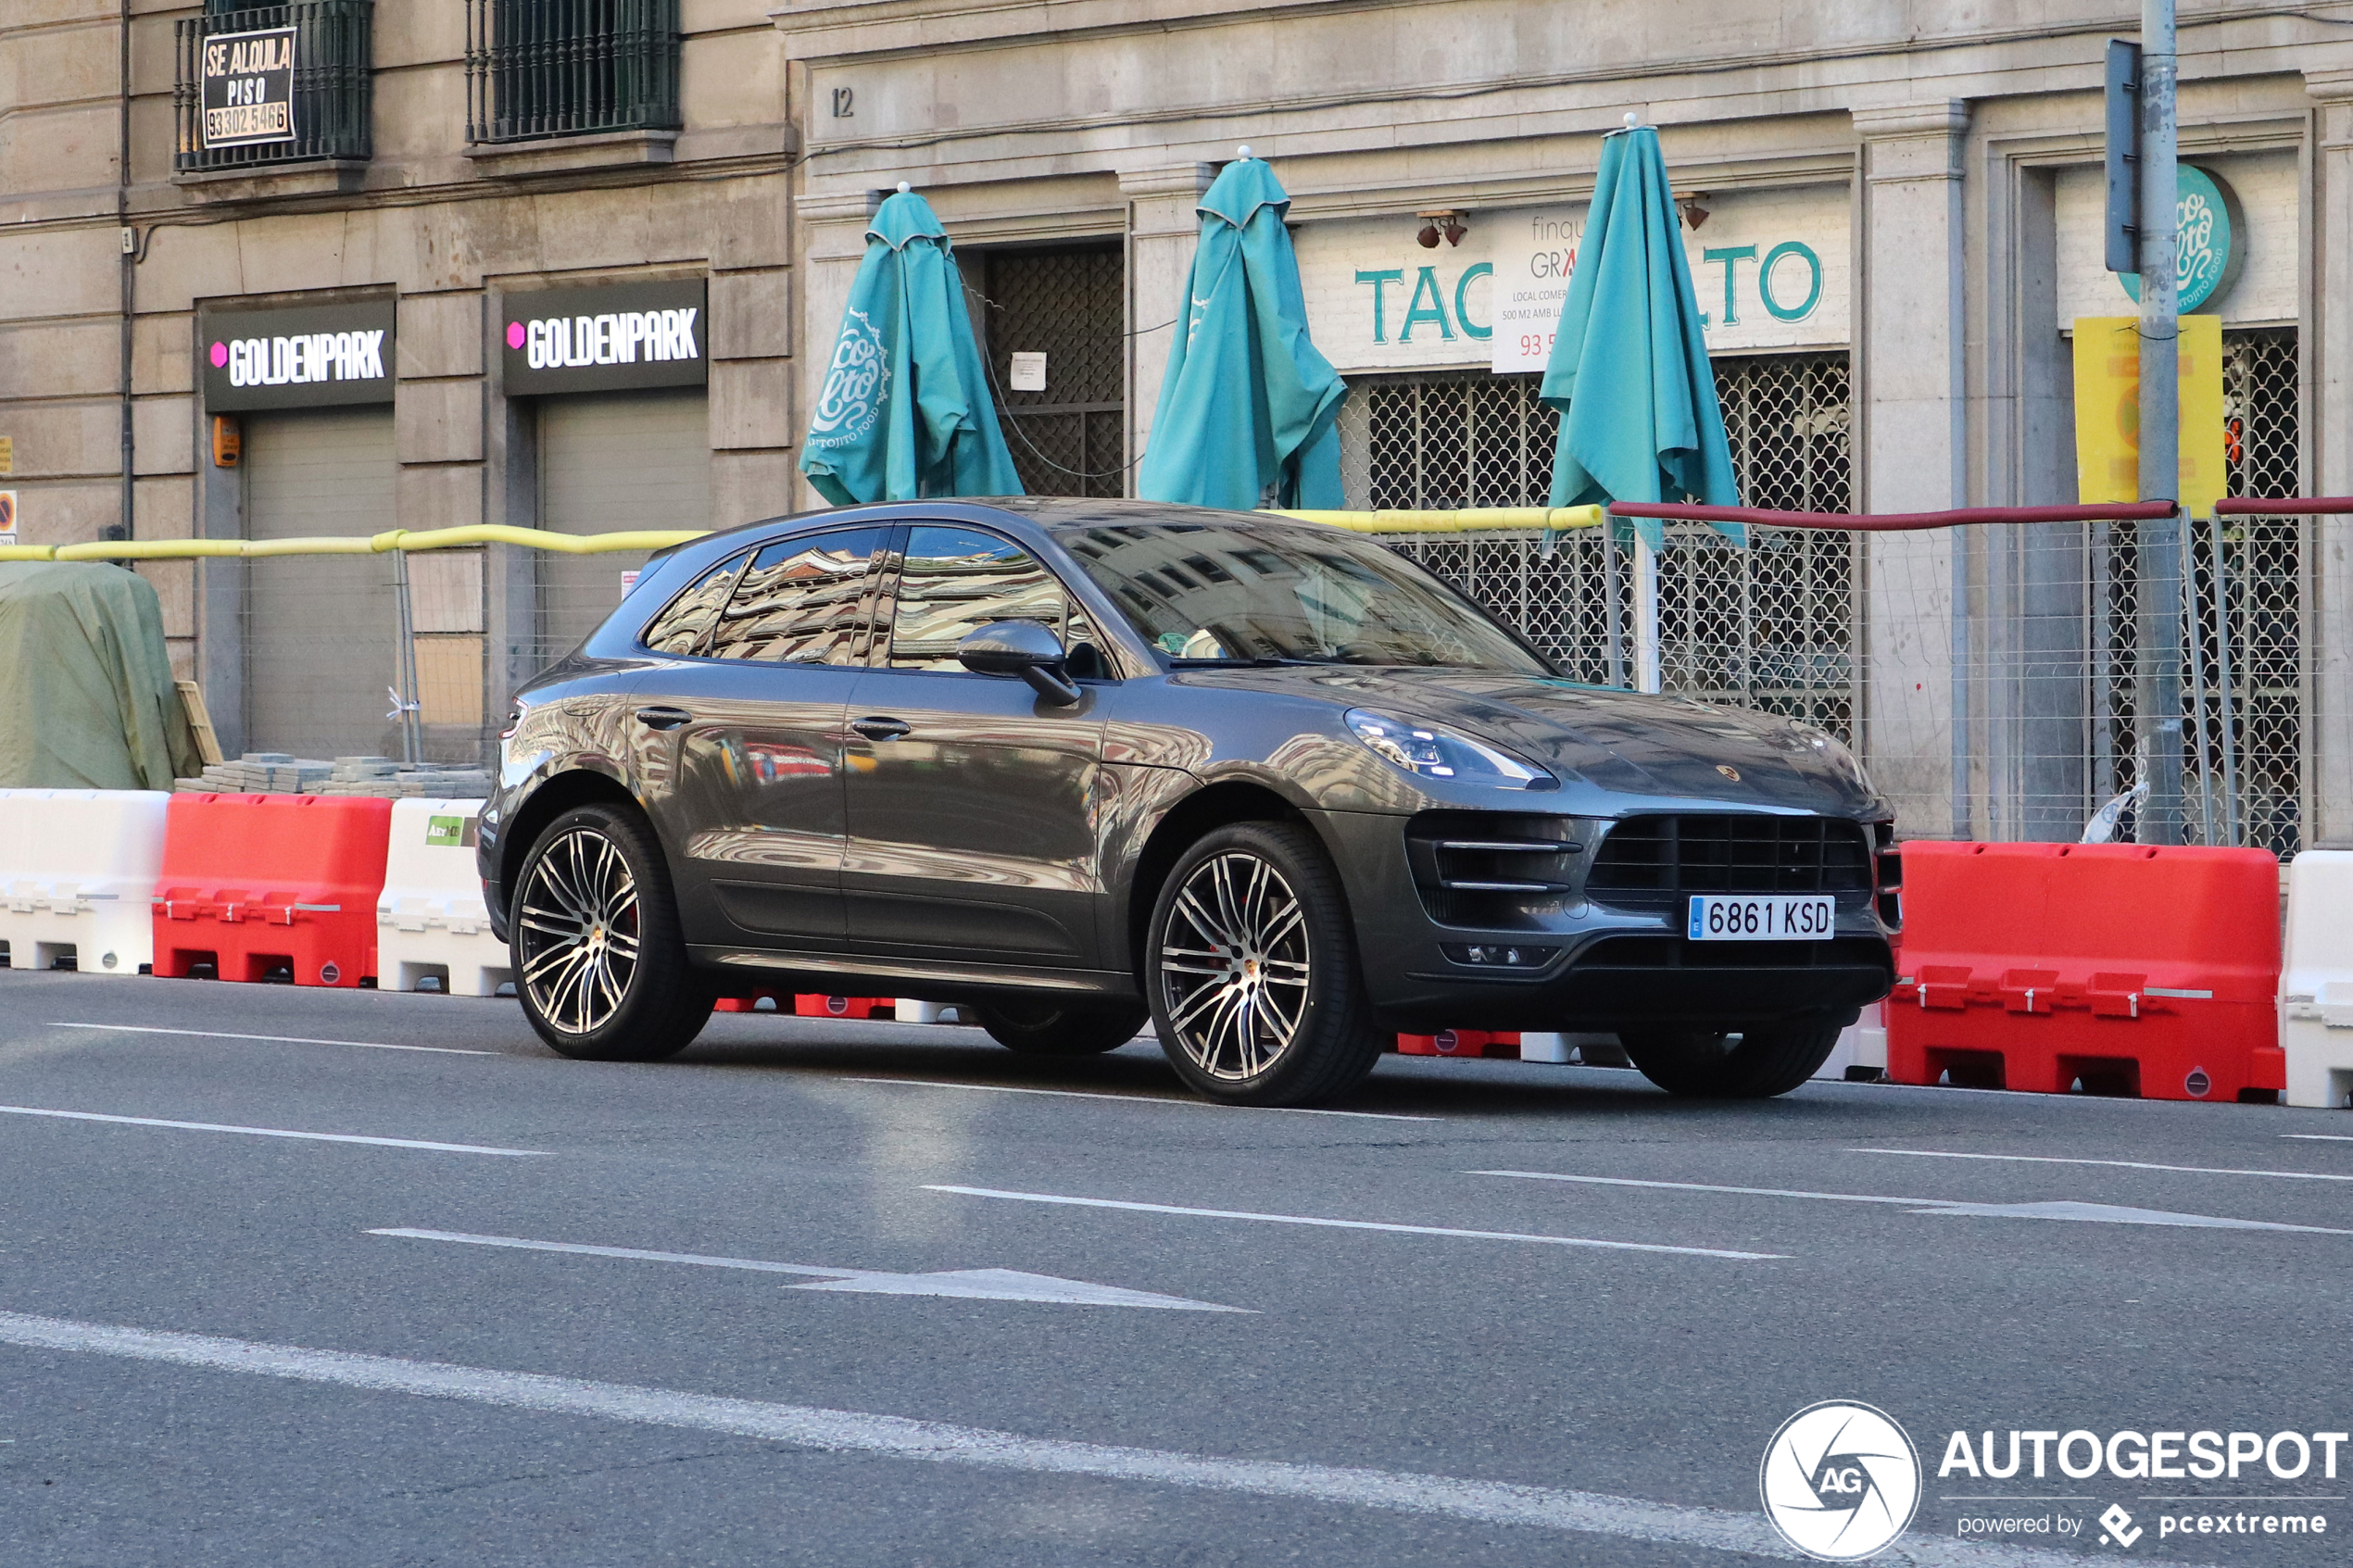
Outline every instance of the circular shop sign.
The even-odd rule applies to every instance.
[[[2244,211],[2228,183],[2200,169],[2183,163],[2177,169],[2177,310],[2183,314],[2196,311],[2234,281],[2244,258]],[[2138,273],[2118,274],[2124,290],[2136,304],[2141,296]]]

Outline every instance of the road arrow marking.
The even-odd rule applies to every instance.
[[[1898,1206],[1914,1214],[2036,1219],[2204,1228],[2239,1229],[2331,1235],[2353,1235],[2350,1230],[2140,1209],[2074,1200],[2054,1200],[2000,1203],[1765,1188],[1506,1170],[1467,1172],[1471,1174],[1580,1184]]]
[[[912,1273],[789,1264],[765,1261],[396,1227],[369,1230],[368,1235],[492,1247],[819,1277],[791,1289],[1148,1308],[1218,1312],[1247,1312],[1252,1311],[1001,1268]]]

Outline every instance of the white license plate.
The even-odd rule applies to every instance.
[[[1835,899],[1828,896],[1780,896],[1766,897],[1693,896],[1689,900],[1688,938],[1696,941],[1794,941],[1829,939],[1834,933]]]

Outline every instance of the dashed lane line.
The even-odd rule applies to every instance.
[[[422,1140],[211,1123],[52,1109],[0,1106],[0,1114],[6,1114],[244,1135],[494,1156],[531,1158],[549,1156],[552,1152]]]
[[[1051,1205],[1063,1205],[1192,1217],[1460,1238],[1504,1241],[1743,1261],[1787,1261],[1785,1255],[1672,1245],[1245,1211],[1240,1211],[926,1183],[925,1189],[948,1194]]]
[[[258,1042],[338,1046],[384,1050],[483,1056],[494,1056],[500,1053],[485,1050],[340,1039],[298,1037],[108,1023],[95,1023],[52,1021],[47,1027],[80,1030],[226,1039]]]
[[[1071,1474],[1454,1520],[1601,1536],[1686,1548],[1805,1562],[1756,1512],[1673,1504],[1598,1493],[1406,1472],[1246,1459],[1051,1439],[890,1415],[704,1395],[653,1387],[0,1312],[0,1343],[49,1351],[94,1353],[151,1362],[565,1416],[740,1436],[805,1450],[859,1454],[1021,1473]],[[1961,1541],[1913,1531],[1894,1545],[1894,1559],[1920,1568],[2081,1568],[2086,1559],[2074,1554],[1995,1542]]]
[[[865,1084],[1072,1098],[1092,1100],[1112,1100],[1185,1108],[1251,1110],[1412,1122],[1438,1122],[1441,1117],[1291,1107],[1226,1106],[1212,1100],[997,1085],[845,1075],[839,1081]]]

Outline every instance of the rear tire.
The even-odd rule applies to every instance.
[[[1621,1033],[1621,1042],[1635,1066],[1655,1085],[1672,1094],[1693,1098],[1748,1099],[1770,1098],[1789,1092],[1807,1081],[1834,1050],[1843,1025],[1834,1019],[1813,1015],[1735,1033],[1693,1029],[1628,1030]]]
[[[648,823],[629,808],[599,804],[567,810],[546,827],[523,860],[510,917],[511,957],[523,1011],[542,1039],[559,1053],[576,1060],[649,1062],[677,1054],[698,1036],[712,1011],[716,993],[688,960],[665,862]]]
[[[1208,834],[1181,855],[1160,891],[1146,934],[1145,988],[1164,1051],[1185,1083],[1207,1098],[1233,1104],[1299,1107],[1327,1101],[1353,1088],[1375,1066],[1384,1044],[1365,995],[1352,918],[1336,871],[1314,834],[1296,824],[1255,822],[1232,824]]]
[[[971,1010],[982,1028],[1001,1046],[1020,1055],[1038,1057],[1077,1057],[1108,1053],[1134,1038],[1149,1022],[1149,1010],[1140,1003],[1086,1005],[1055,999],[976,1005]]]

